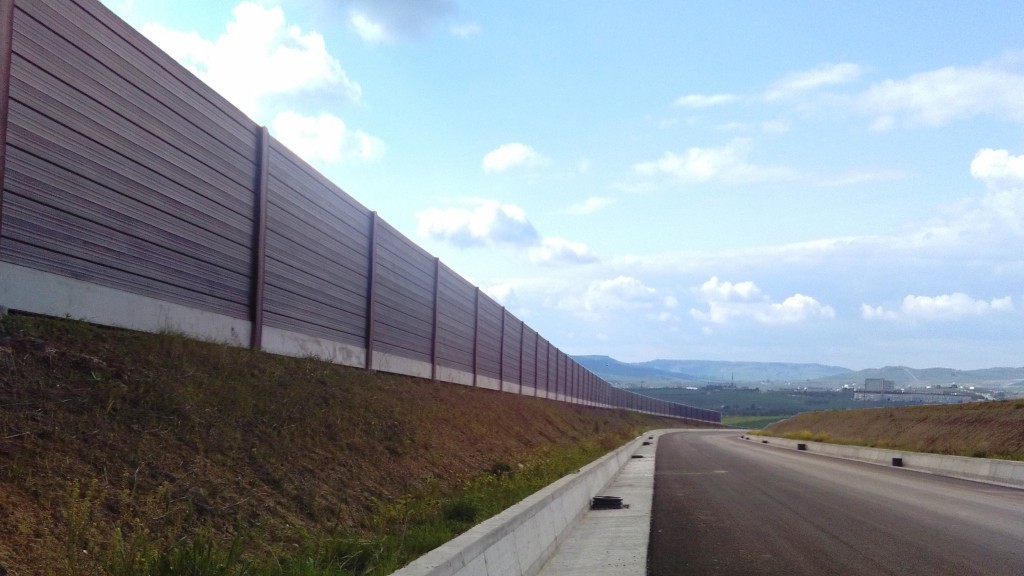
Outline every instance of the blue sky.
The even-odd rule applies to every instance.
[[[105,0],[106,4],[352,195],[570,354],[605,354],[627,362],[662,358],[827,363],[856,369],[892,365],[964,368],[1024,365],[1024,23],[1024,2],[832,2],[626,1],[506,2],[311,0],[248,2],[209,0]]]

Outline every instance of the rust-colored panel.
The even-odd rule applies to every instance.
[[[38,20],[55,33],[82,47],[90,56],[140,90],[147,91],[200,129],[208,132],[250,159],[250,164],[255,165],[255,152],[252,148],[252,140],[257,126],[234,106],[135,30],[94,0],[34,0],[18,4],[18,9]]]

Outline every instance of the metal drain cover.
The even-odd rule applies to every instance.
[[[591,509],[620,509],[623,507],[622,498],[617,496],[595,496],[591,502]]]

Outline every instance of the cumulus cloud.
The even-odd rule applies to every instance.
[[[549,265],[562,264],[584,264],[598,261],[598,257],[592,253],[586,244],[557,237],[542,237],[528,219],[524,210],[520,207],[491,200],[472,201],[469,207],[443,208],[430,208],[417,214],[419,235],[451,243],[463,248],[480,246],[505,247],[525,249],[528,259],[535,264]]]
[[[692,94],[679,97],[673,103],[674,106],[686,108],[704,108],[727,104],[740,100],[738,95],[719,93],[710,95],[700,94]]]
[[[790,181],[800,177],[797,173],[787,167],[777,166],[763,166],[750,163],[746,160],[752,149],[752,143],[746,139],[737,139],[722,147],[691,147],[682,153],[666,152],[660,159],[636,164],[633,169],[641,175],[650,176],[660,174],[670,175],[682,181],[703,183],[717,181],[733,184]]]
[[[383,141],[360,130],[350,130],[341,118],[325,113],[315,117],[302,115],[294,112],[284,112],[277,115],[270,124],[271,130],[280,141],[301,157],[310,162],[321,160],[327,162],[334,162],[347,159],[364,160],[376,160],[382,155],[385,147]]]
[[[982,149],[975,156],[971,163],[970,168],[972,176],[991,185],[1000,186],[1017,186],[1024,185],[1024,155],[1018,156],[1013,156],[1006,150]]]
[[[1024,74],[1008,59],[973,67],[948,67],[912,75],[904,79],[891,79],[875,84],[858,96],[858,106],[866,113],[874,117],[873,126],[876,130],[887,130],[896,125],[899,120],[911,125],[939,126],[954,120],[986,114],[998,116],[1016,122],[1024,122]]]
[[[722,325],[737,320],[748,318],[765,325],[797,324],[815,318],[833,319],[836,313],[832,307],[824,305],[812,297],[798,293],[788,297],[780,302],[773,301],[766,295],[751,281],[735,283],[719,280],[718,276],[712,276],[709,280],[694,290],[707,306],[706,310],[691,308],[690,313],[695,320],[705,323]]]
[[[528,221],[524,210],[518,206],[491,201],[478,201],[475,206],[468,208],[430,208],[417,214],[419,235],[446,241],[464,247],[490,245],[509,245],[527,247],[537,245],[540,241],[540,236],[532,224]]]
[[[384,42],[390,39],[383,25],[379,22],[373,20],[365,14],[358,12],[353,12],[350,16],[350,24],[356,32],[363,40],[374,44]]]
[[[328,53],[323,38],[319,33],[302,31],[298,26],[287,26],[284,11],[279,7],[264,7],[252,2],[242,2],[233,11],[233,17],[222,34],[214,40],[203,39],[198,33],[171,30],[155,24],[143,25],[142,32],[164,50],[246,113],[257,117],[261,111],[261,101],[269,96],[312,91],[323,91],[355,101],[361,98],[361,87],[347,76],[339,61]]]
[[[530,248],[529,257],[532,262],[542,264],[572,263],[579,264],[594,262],[599,260],[584,243],[574,242],[559,237],[547,237],[542,239],[539,245]]]
[[[421,38],[457,12],[455,3],[451,0],[419,0],[412,2],[405,0],[339,0],[349,11],[349,23],[359,36],[370,43],[393,42],[399,40]]]
[[[480,290],[490,297],[499,304],[507,308],[515,307],[519,304],[517,295],[513,286],[509,284],[498,284],[480,288]]]
[[[531,147],[522,143],[515,142],[502,145],[487,154],[483,160],[483,171],[488,172],[503,172],[518,167],[535,167],[545,163],[546,159]]]
[[[861,66],[851,63],[840,63],[836,64],[826,64],[812,70],[797,72],[783,78],[769,87],[765,94],[765,98],[769,100],[776,100],[790,97],[823,87],[845,84],[853,82],[860,78],[864,71]]]
[[[626,311],[649,310],[655,307],[661,302],[657,290],[645,285],[641,280],[628,276],[622,275],[615,278],[591,281],[581,294],[568,295],[558,302],[558,308],[570,311],[580,316],[593,320],[599,319],[609,312],[628,310]]]
[[[599,211],[607,207],[612,203],[611,199],[603,197],[590,197],[580,202],[572,205],[566,208],[562,213],[570,215],[588,215]]]
[[[905,319],[931,321],[953,320],[968,317],[982,316],[994,313],[1003,313],[1015,311],[1012,297],[995,298],[989,301],[974,298],[962,292],[935,296],[906,295],[898,309],[888,309],[883,306],[873,306],[866,304],[861,305],[861,316],[868,320],[892,320]]]

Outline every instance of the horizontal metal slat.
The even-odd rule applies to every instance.
[[[210,265],[248,278],[251,266],[251,256],[246,247],[231,243],[195,225],[172,217],[164,212],[155,211],[133,200],[40,160],[15,148],[9,148],[6,173],[8,186],[27,199],[63,212],[73,214],[100,227],[123,231],[129,236],[158,245],[174,247],[174,251]]]
[[[245,156],[253,146],[256,125],[224,98],[140,34],[104,8],[91,1],[71,3],[67,0],[34,0],[17,4],[16,25],[23,13],[39,21],[59,35],[80,46],[95,59],[138,88],[144,87],[167,106],[182,115],[185,120],[199,127]]]
[[[90,99],[123,118],[124,123],[133,129],[144,130],[170,143],[175,147],[188,153],[197,161],[202,162],[246,188],[251,187],[254,177],[254,151],[250,149],[248,155],[242,155],[193,125],[183,121],[179,115],[144,91],[128,83],[92,58],[85,52],[32,19],[25,18],[15,37],[15,50],[19,56],[35,64],[51,75],[74,87],[80,94],[75,100]]]

